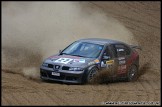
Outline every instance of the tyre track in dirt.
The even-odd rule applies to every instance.
[[[150,87],[147,82],[147,81],[143,83],[141,82],[140,82],[142,86],[145,90],[146,98],[147,101],[150,101],[150,96],[151,93],[149,92],[150,88],[148,91],[149,86]],[[152,98],[156,98],[155,97],[152,93],[151,97]],[[152,102],[153,100],[151,98],[151,100]],[[151,91],[152,91],[152,90],[151,89]]]
[[[5,106],[5,104],[14,105],[84,105],[82,104],[89,105],[99,105],[104,101],[155,101],[159,101],[160,95],[160,81],[154,80],[147,80],[144,75],[137,80],[139,81],[133,82],[126,82],[113,83],[94,85],[71,85],[55,83],[41,82],[37,82],[32,80],[24,79],[24,77],[17,74],[4,73],[6,74],[4,75],[16,75],[18,79],[19,78],[18,82],[15,78],[15,84],[20,84],[11,88],[6,86],[9,83],[5,82],[7,84],[3,84],[2,87],[7,87],[6,89],[2,88],[5,93],[2,98],[2,102]],[[7,81],[9,82],[14,80],[10,78],[6,78],[2,81]],[[157,75],[153,74],[154,76],[150,78],[154,78],[157,79]],[[24,88],[20,87],[24,84],[25,84]],[[23,83],[19,81],[21,81],[22,78]],[[12,90],[14,90],[14,94],[13,92]]]
[[[142,82],[138,80],[135,84],[137,89],[137,90],[136,94],[138,98],[137,97],[138,101],[146,100],[146,95],[147,95],[145,91],[144,92],[145,89],[141,83]]]
[[[53,104],[57,105],[57,103],[50,97],[48,97],[50,96],[43,91],[39,89],[41,89],[41,87],[38,87],[40,86],[36,83],[38,82],[35,82],[31,84],[30,82],[33,82],[31,81],[27,83],[28,86],[32,88],[34,89],[32,90],[37,90],[36,94],[35,92],[33,93],[36,95],[33,96],[32,92],[31,95],[36,98],[33,99],[39,99],[38,102],[43,102],[41,103],[43,104],[39,103],[41,104],[37,103],[40,105],[45,105],[49,104],[49,105]],[[33,101],[32,99],[31,102]],[[41,101],[39,101],[39,100],[40,100]]]
[[[23,84],[25,84],[24,88],[22,90],[21,87],[15,86],[11,88],[11,87],[8,87],[8,89],[11,89],[8,92],[9,94],[6,95],[5,97],[7,97],[7,99],[9,100],[9,99],[15,99],[10,103],[12,105],[12,104],[16,104],[16,105],[26,105],[27,104],[28,105],[28,104],[31,104],[31,105],[47,105],[48,104],[50,105],[54,104],[57,105],[57,103],[54,100],[49,97],[48,94],[45,93],[44,91],[41,90],[41,87],[40,88],[38,82],[32,81],[31,80],[25,79],[25,81],[23,80]],[[17,81],[19,85],[20,84],[20,86],[22,85],[22,82],[19,81]],[[13,88],[15,91],[14,93],[11,93]],[[21,78],[24,78],[21,76],[20,75],[17,75],[17,76],[20,76],[19,78],[21,77]],[[16,91],[16,90],[21,90],[21,92],[20,91]],[[30,87],[30,88],[27,88],[27,87]],[[61,99],[60,101],[62,101]],[[56,98],[59,99],[59,98]],[[11,90],[11,92],[10,91]],[[7,89],[7,88],[6,88]],[[17,96],[18,96],[18,97]],[[4,98],[5,99],[5,98]]]

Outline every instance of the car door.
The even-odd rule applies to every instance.
[[[125,76],[127,73],[128,68],[127,63],[128,60],[130,56],[130,51],[128,47],[126,45],[122,44],[115,44],[114,46],[115,48],[117,60],[118,64],[116,65],[118,65],[116,73],[118,76]]]
[[[103,53],[101,60],[101,68],[105,69],[106,68],[107,73],[108,71],[109,76],[114,76],[115,74],[114,70],[115,72],[117,69],[118,59],[116,58],[115,57],[111,48],[110,45],[108,45]],[[104,58],[105,56],[109,58]]]

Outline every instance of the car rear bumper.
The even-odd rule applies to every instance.
[[[68,73],[68,71],[66,72],[57,72],[61,75],[57,76],[52,75],[52,72],[56,72],[58,71],[53,71],[44,69],[40,69],[40,78],[44,80],[49,80],[62,82],[67,83],[82,83],[83,81],[82,82],[83,78],[82,80],[83,76],[83,73]]]

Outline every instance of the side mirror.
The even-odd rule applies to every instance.
[[[63,50],[59,50],[59,55],[62,51]]]
[[[101,59],[105,60],[109,60],[110,58],[110,56],[103,56],[103,58]]]

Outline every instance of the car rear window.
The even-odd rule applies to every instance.
[[[123,44],[114,44],[116,45],[112,45],[111,47],[114,52],[115,57],[122,57],[126,55],[130,55],[131,50],[129,49],[130,48]]]

